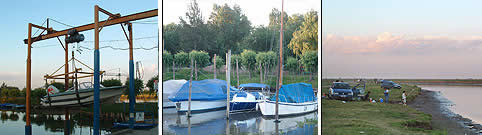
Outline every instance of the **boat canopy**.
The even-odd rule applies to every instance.
[[[296,83],[292,84],[282,85],[282,86],[279,92],[279,102],[296,103],[301,103],[305,102],[316,101],[316,95],[314,95],[313,89],[311,84],[303,83]],[[276,97],[275,95],[271,97],[270,98],[271,101],[276,101]]]
[[[242,84],[238,87],[242,88],[241,87],[258,88],[268,88],[269,89],[270,88],[269,85],[257,83],[248,83],[246,84]]]
[[[175,92],[181,88],[187,81],[185,80],[167,80],[169,81],[164,81],[162,85],[163,89],[162,87],[163,94],[171,94]]]
[[[226,99],[227,94],[226,87],[226,81],[217,79],[205,79],[207,80],[193,81],[192,80],[191,100],[196,101],[210,101],[215,100]],[[186,82],[182,87],[170,96],[169,95],[169,100],[173,101],[174,102],[183,101],[187,101],[189,97],[189,82]],[[239,91],[239,90],[233,87],[231,87],[230,91],[230,95],[232,98],[233,92]]]

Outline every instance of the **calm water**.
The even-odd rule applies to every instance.
[[[191,118],[189,119],[184,115],[177,114],[175,107],[167,109],[163,109],[163,134],[183,134],[199,135],[222,134],[275,134],[277,130],[279,134],[294,135],[313,135],[315,128],[317,125],[317,112],[292,117],[280,118],[281,122],[276,124],[273,119],[264,118],[259,111],[257,112],[244,113],[232,114],[229,120],[225,119],[226,110],[222,110],[203,113],[193,114]]]
[[[450,101],[453,105],[448,107],[453,111],[453,112],[461,115],[464,117],[469,118],[476,122],[477,123],[482,123],[482,100],[481,95],[482,97],[482,87],[480,86],[458,86],[436,85],[420,85],[421,88],[433,91],[439,91],[441,94],[443,96]]]
[[[65,118],[63,114],[35,114],[31,116],[31,120],[32,130],[33,134],[50,135],[64,135],[65,124],[64,122]],[[6,110],[0,110],[0,134],[10,135],[19,134],[24,134],[26,121],[26,116],[24,112],[18,112]],[[79,113],[71,112],[70,116],[71,134],[76,135],[88,135],[93,134],[93,125],[92,120],[93,118],[91,114],[83,113]],[[121,121],[122,119],[121,114],[106,114],[101,121],[100,125],[102,129],[101,132],[103,134],[108,134],[114,131],[120,129],[111,129],[114,121]]]

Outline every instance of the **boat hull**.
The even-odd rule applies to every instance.
[[[163,93],[162,106],[164,108],[175,108],[176,107],[175,103],[169,100],[168,97],[170,95],[164,94]]]
[[[293,103],[279,102],[278,114],[281,116],[285,116],[301,114],[312,112],[317,110],[318,108],[318,103],[315,101],[311,102],[297,103]],[[263,116],[274,116],[275,114],[275,110],[276,102],[274,101],[264,100],[259,103],[259,109],[260,109]]]
[[[235,112],[248,111],[252,111],[256,109],[256,106],[257,102],[230,102],[230,112]]]
[[[85,91],[79,92],[79,97],[78,99],[76,93],[67,94],[56,96],[51,96],[49,101],[46,97],[43,102],[41,102],[42,106],[50,107],[67,106],[82,106],[89,105],[93,104],[94,98],[94,91],[92,90],[88,90],[90,91]],[[100,90],[100,94],[99,100],[100,98],[101,102],[107,102],[115,100],[113,99],[118,99],[126,87],[120,87],[116,88],[104,88]]]
[[[194,113],[200,112],[204,112],[226,108],[227,104],[225,99],[220,99],[222,100],[204,101],[191,101],[191,112]],[[180,102],[175,102],[177,111],[180,112],[187,112],[188,110],[188,101],[178,101]]]

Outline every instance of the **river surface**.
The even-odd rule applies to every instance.
[[[31,115],[31,119],[32,133],[42,135],[63,135],[66,128],[65,121],[65,115],[61,114],[42,114],[39,113]],[[11,135],[24,134],[26,121],[25,113],[20,111],[4,110],[0,110],[0,135]],[[93,134],[92,114],[84,113],[80,113],[71,112],[70,115],[71,135],[88,135]],[[107,113],[101,120],[100,124],[101,130],[101,134],[109,134],[120,129],[112,129],[113,122],[117,121],[121,121],[121,114],[117,115],[113,114],[109,115]]]
[[[440,92],[441,96],[449,100],[449,104],[445,106],[447,106],[451,111],[464,117],[472,120],[476,123],[482,124],[482,97],[481,99],[482,93],[482,86],[459,86],[437,85],[418,85],[423,89]]]
[[[183,114],[178,114],[175,108],[169,108],[167,109],[163,109],[163,134],[177,134],[184,135],[186,134],[197,135],[226,134],[274,134],[277,132],[283,135],[313,135],[317,125],[317,112],[310,113],[291,117],[280,118],[281,123],[275,123],[273,119],[263,117],[259,111],[255,112],[232,114],[229,120],[225,119],[226,115],[226,110],[221,110],[202,113],[195,114],[189,119]]]

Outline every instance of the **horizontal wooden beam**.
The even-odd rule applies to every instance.
[[[103,25],[104,27],[107,26],[133,21],[152,17],[158,16],[158,9],[154,9],[152,10],[146,11],[129,15],[109,20],[105,20],[98,23]],[[39,37],[32,37],[32,43],[39,41],[48,39],[60,36],[66,35],[69,30],[75,29],[79,32],[85,31],[89,30],[94,29],[94,23],[90,23],[92,24],[88,24],[76,27],[50,33],[38,36]],[[28,45],[28,39],[24,39],[24,43]]]

